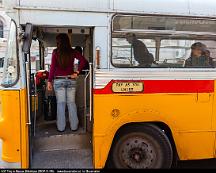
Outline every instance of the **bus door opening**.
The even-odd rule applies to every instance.
[[[93,35],[92,28],[85,28],[81,27],[71,28],[59,27],[61,28],[53,27],[40,27],[34,26],[33,39],[30,52],[31,58],[31,77],[30,84],[31,102],[32,110],[31,108],[32,131],[32,150],[33,155],[31,161],[31,167],[34,168],[40,167],[41,168],[52,168],[56,166],[56,168],[61,167],[61,164],[69,168],[77,167],[70,162],[69,161],[67,166],[61,162],[62,153],[65,152],[65,156],[68,160],[72,157],[76,157],[77,154],[82,155],[84,150],[89,153],[89,161],[84,164],[86,166],[90,168],[92,167],[92,147],[91,143],[92,123],[90,116],[90,113],[92,109],[91,92],[91,75],[91,65],[93,54]],[[71,131],[69,123],[68,112],[67,105],[65,110],[66,120],[66,128],[64,132],[59,132],[56,127],[57,109],[57,105],[55,91],[48,91],[47,88],[48,77],[51,63],[52,52],[56,47],[56,36],[60,33],[67,33],[73,49],[80,51],[89,63],[88,67],[82,71],[77,79],[76,94],[76,103],[79,122],[79,127],[77,131]],[[52,158],[59,161],[59,165],[52,165],[53,160],[51,159],[46,160],[47,154],[53,155],[54,152],[56,157]],[[74,68],[77,68],[79,62],[75,61]],[[82,156],[80,161],[79,162],[83,161]]]

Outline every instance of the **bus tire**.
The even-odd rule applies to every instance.
[[[172,164],[173,158],[173,152],[171,144],[168,138],[165,133],[161,129],[156,126],[148,124],[140,125],[135,125],[121,129],[118,135],[115,139],[114,144],[112,147],[110,156],[112,164],[114,168],[123,168],[130,169],[128,168],[137,169],[145,169],[170,168]]]

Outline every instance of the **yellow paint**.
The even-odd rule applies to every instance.
[[[0,91],[1,103],[1,109],[0,130],[0,138],[1,138],[3,142],[2,147],[2,159],[7,162],[21,162],[21,154],[20,137],[21,139],[20,132],[20,100],[19,91]]]
[[[32,111],[35,111],[35,106],[37,111],[38,109],[38,95],[34,96],[32,96]]]
[[[177,149],[178,154],[181,160],[211,158],[215,157],[215,135],[216,125],[212,129],[212,120],[216,123],[215,118],[213,119],[213,104],[216,104],[214,100],[214,93],[201,93],[197,94],[195,93],[187,94],[132,94],[128,95],[122,94],[103,94],[105,95],[97,94],[94,95],[94,163],[96,168],[100,168],[104,167],[115,133],[119,128],[125,124],[133,122],[162,122],[168,125],[172,132]],[[113,109],[117,109],[120,111],[120,115],[116,117],[112,116]]]
[[[115,134],[118,129],[125,124],[133,122],[162,122],[168,125],[172,132],[177,149],[178,154],[181,160],[213,158],[215,158],[215,141],[216,121],[214,93],[206,93],[198,94],[194,93],[192,94],[129,94],[131,95],[120,94],[94,95],[94,117],[93,160],[95,168],[103,168],[105,164]],[[8,162],[21,162],[22,168],[29,168],[29,163],[28,124],[27,103],[26,90],[15,91],[0,91],[0,99],[1,103],[0,114],[0,136],[3,140],[3,150],[2,159]],[[117,116],[113,116],[117,109]]]
[[[21,162],[22,169],[23,168],[28,168],[29,166],[29,157],[28,130],[28,126],[27,124],[28,120],[27,111],[26,90],[20,90],[22,91],[17,90],[9,91],[11,90],[6,91],[2,90],[0,92],[1,105],[0,128],[0,137],[3,140],[2,157],[3,160],[10,163],[15,162]]]

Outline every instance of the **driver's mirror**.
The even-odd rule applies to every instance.
[[[26,23],[24,36],[23,47],[22,49],[25,54],[29,54],[32,41],[33,26],[31,23]]]

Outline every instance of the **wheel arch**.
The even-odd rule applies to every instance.
[[[174,156],[173,161],[173,165],[175,166],[178,159],[179,159],[178,154],[176,147],[176,146],[171,129],[166,123],[157,121],[152,121],[150,122],[130,122],[123,125],[118,129],[114,135],[112,142],[105,165],[109,167],[111,163],[110,162],[110,154],[114,144],[118,137],[125,128],[130,128],[134,126],[143,126],[147,124],[150,125],[152,125],[164,131],[169,140],[173,150]]]

